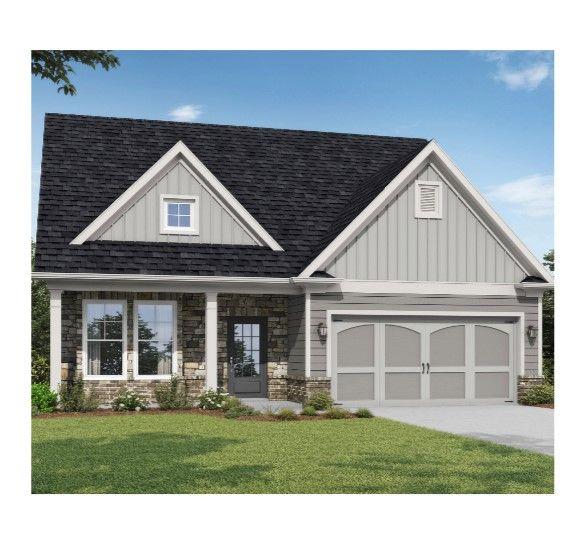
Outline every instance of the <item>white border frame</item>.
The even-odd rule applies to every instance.
[[[178,373],[177,356],[178,352],[177,339],[177,301],[173,300],[143,300],[139,299],[133,301],[133,379],[138,380],[156,381],[170,380],[172,376]],[[163,375],[140,375],[138,372],[138,305],[145,304],[152,305],[161,304],[172,305],[173,341],[174,345],[172,355],[172,373]]]
[[[128,322],[127,320],[128,304],[127,300],[115,299],[82,299],[82,374],[83,380],[90,381],[123,380],[127,380],[128,358]],[[123,316],[122,331],[123,335],[122,372],[120,375],[95,375],[87,373],[88,364],[87,343],[87,305],[96,303],[98,304],[115,303],[123,304]]]
[[[199,235],[200,220],[199,197],[195,195],[161,194],[159,207],[160,211],[160,234],[167,235],[188,235],[195,236]],[[171,227],[167,225],[168,219],[167,206],[168,202],[174,203],[174,201],[188,203],[190,207],[190,227]]]
[[[518,403],[518,377],[525,374],[525,312],[478,312],[456,311],[412,311],[376,310],[326,309],[327,332],[326,355],[326,377],[330,378],[332,385],[333,355],[332,350],[333,316],[369,316],[382,317],[386,316],[407,317],[431,317],[450,318],[454,317],[465,318],[515,318],[514,329],[514,342],[515,352],[513,356],[513,374],[512,378],[513,396],[513,403]],[[484,403],[497,404],[496,400],[478,400],[468,402],[477,404]],[[410,405],[422,405],[426,404],[422,401],[413,401]],[[448,401],[436,400],[434,404],[453,403]],[[358,402],[346,402],[351,405]]]
[[[443,219],[443,182],[437,181],[431,181],[415,180],[415,192],[414,196],[415,200],[414,213],[414,217],[418,219]],[[432,212],[423,212],[421,209],[421,187],[429,187],[435,189],[435,198],[436,210]]]

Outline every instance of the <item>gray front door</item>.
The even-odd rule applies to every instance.
[[[227,343],[229,363],[229,394],[241,397],[266,397],[267,393],[267,318],[259,317],[230,317],[228,321],[228,336]]]

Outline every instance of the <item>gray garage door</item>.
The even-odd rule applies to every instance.
[[[426,403],[468,403],[513,401],[514,397],[514,324],[504,319],[430,319],[371,317],[335,318],[333,322],[332,348],[333,363],[332,390],[337,401],[373,405],[388,405]]]

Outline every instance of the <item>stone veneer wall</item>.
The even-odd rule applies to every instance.
[[[326,377],[289,376],[287,387],[287,398],[288,400],[302,403],[314,393],[319,392],[326,392],[330,394],[331,390],[331,379]]]

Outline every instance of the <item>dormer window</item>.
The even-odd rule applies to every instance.
[[[415,218],[425,218],[442,219],[442,186],[441,182],[415,181]]]
[[[198,196],[174,195],[161,195],[161,210],[160,221],[162,234],[197,235],[199,230],[199,222]]]

